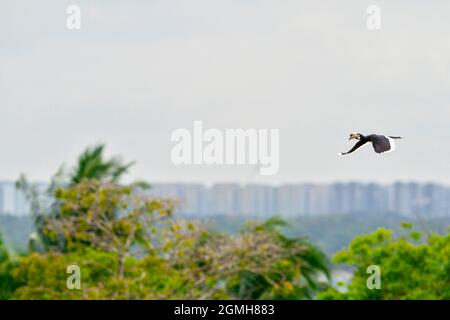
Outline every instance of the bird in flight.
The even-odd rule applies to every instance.
[[[359,133],[354,132],[350,134],[349,141],[354,139],[358,141],[352,149],[347,152],[341,152],[340,155],[346,155],[351,153],[355,151],[362,146],[369,142],[371,142],[375,152],[381,154],[379,153],[384,153],[391,152],[395,150],[395,144],[394,140],[403,138],[396,136],[389,136],[373,134],[365,136]]]

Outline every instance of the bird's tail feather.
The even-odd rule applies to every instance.
[[[398,136],[389,136],[389,138],[396,139],[402,139],[402,137]]]

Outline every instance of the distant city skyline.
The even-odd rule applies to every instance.
[[[349,183],[317,184],[312,183],[302,184],[283,184],[277,185],[224,183],[207,186],[200,184],[154,184],[149,193],[161,196],[171,197],[181,200],[181,206],[179,210],[181,214],[204,216],[212,215],[251,216],[264,218],[277,214],[286,217],[309,215],[350,214],[356,213],[367,214],[392,213],[414,218],[420,217],[424,218],[442,216],[450,216],[450,186],[436,184],[402,183],[386,184],[349,182]]]
[[[415,218],[419,215],[423,218],[450,216],[450,186],[435,184],[403,183],[386,184],[350,182],[350,183],[316,184],[311,183],[303,184],[282,184],[277,186],[260,184],[221,183],[212,185],[176,183],[154,183],[147,193],[151,195],[172,198],[178,200],[180,205],[177,211],[180,216],[194,216],[205,217],[217,215],[257,217],[264,218],[275,215],[290,217],[310,215],[369,214],[392,213]],[[17,191],[12,182],[0,181],[0,214],[25,215],[28,207],[26,200],[21,192]],[[45,184],[39,183],[40,190],[44,190]]]

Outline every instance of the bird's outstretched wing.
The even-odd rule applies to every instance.
[[[359,148],[364,145],[369,141],[367,140],[361,140],[357,142],[352,149],[347,152],[343,152],[339,154],[341,155],[346,155],[351,153],[355,151]]]
[[[392,151],[395,147],[394,141],[385,136],[381,135],[374,135],[372,138],[372,144],[375,152],[378,153],[382,153],[390,151]]]

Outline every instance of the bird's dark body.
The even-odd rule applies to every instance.
[[[355,151],[359,148],[366,144],[366,143],[371,142],[375,152],[378,153],[382,153],[386,152],[391,151],[394,146],[390,139],[401,139],[401,137],[397,137],[389,136],[389,137],[382,135],[373,134],[365,136],[359,133],[357,139],[359,140],[351,150],[341,154],[343,155],[351,153]]]
[[[372,142],[373,147],[376,153],[382,153],[390,150],[390,143],[388,138],[387,140],[387,137],[380,135],[373,134],[366,136],[359,141],[364,141],[364,144],[370,142]]]

